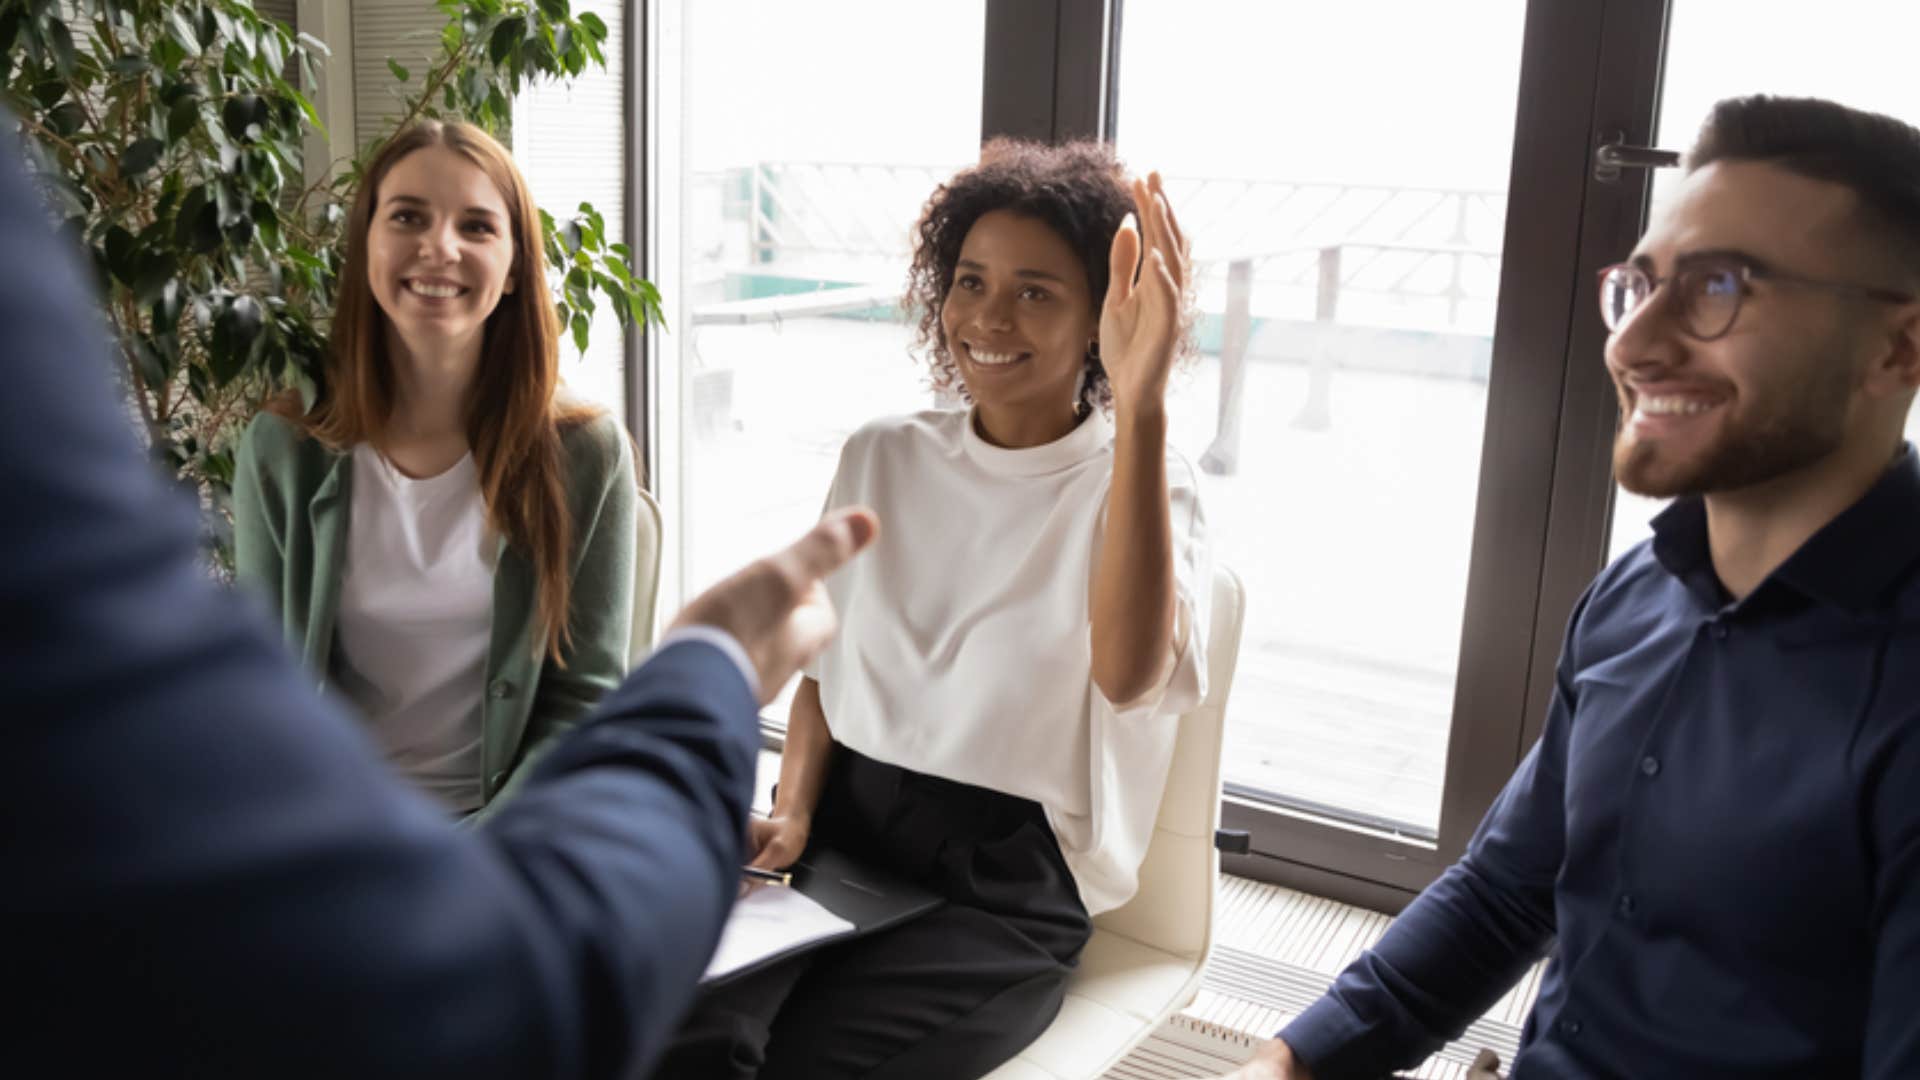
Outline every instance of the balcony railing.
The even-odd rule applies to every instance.
[[[1192,245],[1198,302],[1209,349],[1221,355],[1218,434],[1200,462],[1208,471],[1231,474],[1238,467],[1244,367],[1257,319],[1292,327],[1311,370],[1308,400],[1293,422],[1307,429],[1326,425],[1333,368],[1380,364],[1361,346],[1340,358],[1334,329],[1363,328],[1490,340],[1506,199],[1497,191],[1251,179],[1170,177],[1166,184]],[[911,247],[910,229],[930,193],[956,170],[954,166],[804,162],[764,162],[694,177],[692,198],[719,209],[720,229],[695,239],[695,258],[711,271],[813,279],[815,290],[703,303],[692,312],[694,325],[764,322],[873,309],[895,299]],[[1484,363],[1456,361],[1444,374],[1484,379]]]

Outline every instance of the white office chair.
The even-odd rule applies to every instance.
[[[656,501],[645,489],[640,489],[636,526],[636,553],[634,565],[633,609],[629,653],[630,667],[638,664],[651,650],[654,640],[656,609],[661,566],[663,524],[661,512]]]
[[[1040,1038],[990,1075],[986,1080],[1095,1080],[1113,1067],[1167,1017],[1190,1004],[1197,994],[1210,942],[1219,861],[1215,841],[1221,795],[1220,766],[1224,713],[1236,666],[1243,620],[1244,593],[1238,578],[1224,567],[1216,569],[1207,660],[1209,694],[1202,704],[1181,717],[1174,754],[1153,837],[1141,869],[1139,891],[1126,905],[1098,916],[1058,1016]]]

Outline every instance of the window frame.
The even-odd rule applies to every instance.
[[[1570,608],[1605,560],[1613,493],[1609,455],[1615,420],[1613,392],[1597,359],[1605,336],[1586,284],[1598,268],[1632,247],[1645,217],[1647,174],[1629,169],[1616,183],[1592,178],[1591,155],[1601,136],[1615,131],[1644,144],[1656,120],[1669,0],[1598,0],[1587,5],[1530,0],[1525,18],[1502,266],[1460,650],[1438,835],[1428,840],[1230,792],[1222,799],[1222,827],[1248,831],[1252,852],[1222,857],[1224,870],[1384,911],[1397,911],[1463,853],[1476,826],[1540,732],[1552,694],[1561,638]],[[1118,66],[1124,0],[986,0],[981,136],[1115,138],[1119,121]],[[627,236],[641,276],[653,281],[670,262],[665,229],[648,226],[679,207],[661,180],[660,118],[667,74],[678,74],[678,63],[662,55],[662,0],[626,0]],[[627,335],[627,424],[643,454],[644,482],[672,512],[674,477],[660,477],[661,439],[676,437],[679,424],[659,414],[678,405],[678,394],[662,391],[670,343],[652,333]],[[762,721],[770,748],[781,744],[778,721]]]

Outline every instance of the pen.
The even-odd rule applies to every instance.
[[[750,880],[774,885],[789,886],[791,882],[791,872],[775,871],[745,865],[741,870],[742,876]]]

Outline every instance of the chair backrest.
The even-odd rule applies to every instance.
[[[661,512],[655,499],[644,488],[639,490],[634,571],[633,609],[629,653],[630,666],[643,660],[653,646],[656,611],[661,565],[663,524]]]
[[[1222,742],[1225,712],[1237,663],[1244,613],[1244,591],[1238,578],[1226,567],[1215,568],[1208,651],[1208,694],[1202,704],[1180,717],[1175,749],[1152,839],[1140,871],[1138,892],[1124,905],[1095,918],[1096,927],[1165,951],[1200,959],[1210,948],[1218,859],[1214,841],[1219,822]]]

